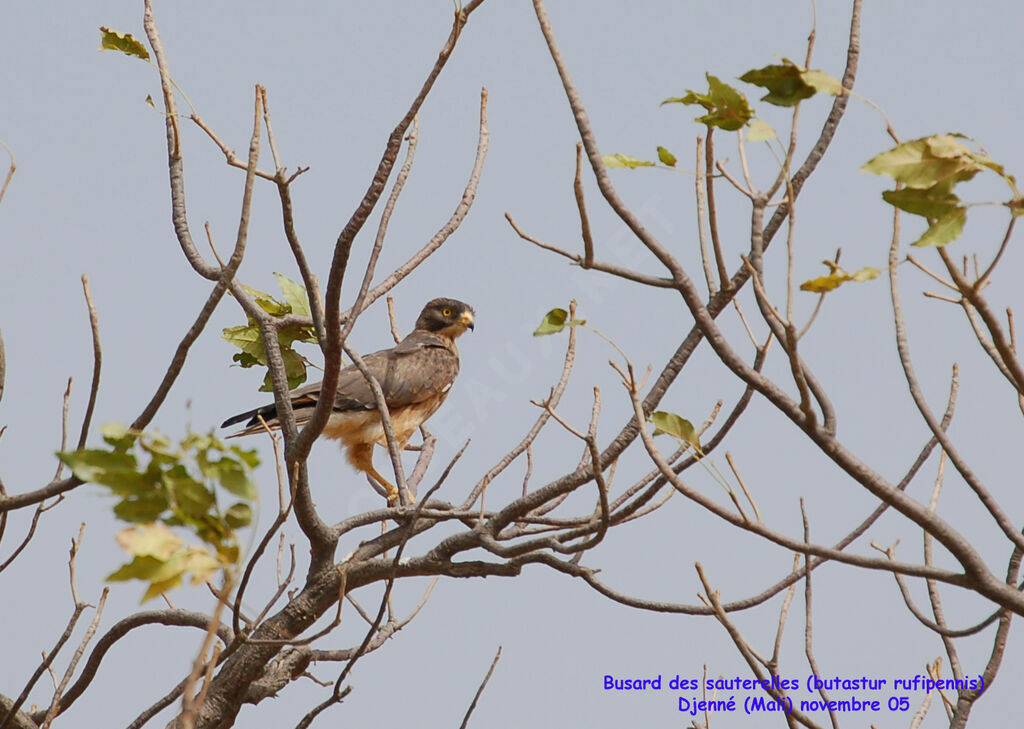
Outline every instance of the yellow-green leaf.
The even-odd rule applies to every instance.
[[[816,293],[824,293],[833,290],[849,279],[847,275],[843,274],[831,274],[829,275],[813,279],[803,282],[800,286],[800,290]]]
[[[953,184],[970,179],[987,166],[975,158],[971,150],[958,141],[957,135],[936,135],[906,142],[878,155],[863,166],[862,170],[875,174],[887,176],[912,188],[923,189],[936,187],[936,192],[950,192]]]
[[[274,272],[274,275],[277,279],[282,290],[285,300],[290,306],[293,313],[300,315],[307,316],[311,316],[310,306],[307,292],[305,287],[279,273]]]
[[[167,560],[184,545],[181,538],[166,526],[158,522],[124,529],[115,538],[124,551],[133,556],[148,556],[163,560]]]
[[[225,521],[230,528],[235,529],[249,526],[252,520],[253,514],[252,508],[246,503],[242,502],[238,502],[229,507],[225,513]]]
[[[701,94],[688,89],[686,96],[666,99],[662,104],[679,103],[686,105],[702,105],[709,113],[695,120],[710,127],[717,127],[727,131],[736,131],[743,127],[753,116],[753,112],[743,94],[733,87],[708,73],[706,76],[709,86],[708,94]]]
[[[100,26],[101,36],[101,50],[116,50],[131,56],[135,56],[144,60],[148,60],[150,56],[148,51],[143,44],[132,36],[131,34],[118,32],[104,26]]]
[[[153,557],[144,556],[142,557],[136,557],[106,577],[106,581],[126,581],[132,579],[148,580],[150,576],[163,566],[165,560]]]
[[[162,490],[158,491],[152,489],[147,492],[127,496],[114,506],[113,513],[118,519],[131,523],[147,523],[152,522],[159,518],[170,508],[170,504],[166,496],[166,492]]]
[[[659,161],[668,166],[673,167],[677,164],[677,159],[671,152],[664,147],[658,145],[657,150]]]
[[[941,247],[956,239],[962,232],[966,219],[966,208],[959,207],[942,216],[932,223],[922,236],[911,245],[919,247],[932,246]]]
[[[748,126],[747,140],[751,142],[762,141],[776,138],[777,134],[771,125],[760,119],[755,119],[751,120]]]
[[[815,293],[826,293],[835,289],[844,283],[851,281],[859,282],[875,279],[881,272],[878,268],[865,267],[851,274],[847,272],[830,261],[823,261],[832,271],[829,275],[806,281],[800,285],[800,290]]]
[[[144,603],[158,596],[178,587],[182,584],[183,571],[178,571],[166,579],[160,581],[152,582],[139,602]]]
[[[850,275],[850,281],[860,282],[875,279],[880,275],[881,270],[873,267],[865,267]]]
[[[222,563],[205,550],[200,548],[190,548],[183,558],[183,570],[192,574],[191,581],[193,585],[200,584],[211,578],[222,565]]]
[[[815,89],[817,92],[837,96],[843,93],[843,86],[839,80],[820,70],[806,70],[801,73],[801,77],[804,82]]]
[[[882,193],[883,199],[895,207],[915,215],[933,218],[937,218],[948,214],[959,206],[960,200],[956,195],[944,189],[943,185],[922,189],[908,187],[897,190],[887,190]]]
[[[690,421],[674,413],[663,411],[657,411],[652,413],[649,419],[655,427],[655,435],[668,434],[692,446],[699,454],[704,455],[694,427]]]
[[[121,450],[109,451],[94,449],[82,449],[82,450],[57,453],[58,458],[70,467],[75,476],[83,481],[104,485],[114,489],[116,493],[130,493],[144,487],[145,483],[137,469],[137,462],[134,456]]]
[[[192,584],[198,584],[208,579],[224,565],[205,548],[188,545],[170,529],[161,523],[153,523],[125,529],[117,535],[117,541],[133,559],[108,576],[107,581],[142,580],[150,583],[142,598],[143,602],[181,585],[185,574],[190,572]]]
[[[133,445],[136,439],[138,434],[119,423],[109,423],[102,426],[100,431],[104,441],[119,451],[125,451]]]
[[[632,156],[619,153],[620,154],[606,155],[602,156],[602,161],[606,167],[613,168],[625,168],[634,169],[640,167],[651,167],[656,166],[654,162],[643,160]]]
[[[783,59],[783,63],[766,66],[762,68],[748,71],[740,77],[742,81],[765,88],[769,91],[761,100],[774,105],[786,107],[795,105],[801,101],[814,95],[816,89],[805,81],[802,76],[805,70],[787,59]]]
[[[576,319],[568,320],[569,312],[564,309],[556,308],[547,312],[538,328],[533,333],[534,336],[543,336],[553,334],[560,332],[567,327],[579,326],[586,324],[585,320]]]

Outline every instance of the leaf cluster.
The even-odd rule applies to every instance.
[[[279,273],[274,273],[282,290],[284,300],[279,300],[271,295],[247,286],[243,287],[269,316],[280,318],[292,314],[310,317],[310,306],[307,293],[304,287]],[[295,342],[316,343],[317,337],[312,326],[291,325],[277,328],[277,335],[290,390],[306,381],[309,361],[292,347]],[[268,363],[262,332],[257,322],[250,315],[246,325],[225,328],[222,333],[223,339],[242,350],[234,354],[232,360],[244,368],[259,366],[267,367]],[[273,383],[268,371],[259,390],[265,392],[273,392]]]
[[[193,582],[202,582],[218,569],[231,567],[239,561],[241,552],[236,531],[249,525],[254,517],[252,504],[259,495],[250,474],[259,463],[257,452],[227,445],[214,436],[190,433],[178,444],[159,434],[134,432],[119,424],[107,424],[101,432],[108,447],[61,452],[57,454],[79,479],[106,487],[118,500],[112,511],[122,521],[140,525],[121,531],[117,540],[133,559],[106,578],[111,581],[138,579],[150,582],[143,601],[182,584],[185,573],[191,573]],[[205,546],[189,545],[168,527],[183,527],[196,536]],[[217,497],[221,489],[238,499],[224,510]]]
[[[665,99],[661,105],[677,103],[688,106],[695,105],[701,106],[707,112],[694,120],[710,128],[718,128],[727,131],[738,131],[747,126],[749,141],[765,141],[776,137],[775,132],[767,122],[757,118],[753,109],[742,92],[707,72],[708,92],[689,90],[682,96]],[[842,85],[838,80],[822,71],[803,68],[785,58],[781,63],[747,71],[738,80],[769,90],[760,100],[776,106],[790,107],[818,93],[837,95],[843,93]],[[657,163],[624,154],[605,155],[602,160],[607,167],[616,168],[656,167]],[[658,160],[667,167],[676,167],[676,156],[665,147],[657,146]]]
[[[1014,216],[1022,214],[1022,198],[1013,176],[1006,173],[1003,167],[981,152],[972,150],[960,140],[968,139],[959,133],[925,137],[900,144],[876,156],[861,168],[867,172],[892,178],[900,185],[896,189],[883,192],[883,199],[900,210],[923,217],[928,221],[928,228],[912,246],[943,246],[953,241],[962,233],[967,218],[967,207],[954,192],[956,185],[973,179],[978,173],[987,170],[997,173],[1010,187],[1014,198],[1005,203]]]

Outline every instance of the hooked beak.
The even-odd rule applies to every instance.
[[[472,330],[474,329],[474,321],[473,312],[465,311],[460,315],[459,320],[459,324],[460,324],[467,329]]]

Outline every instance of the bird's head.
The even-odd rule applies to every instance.
[[[474,326],[474,311],[472,307],[458,300],[447,298],[437,298],[427,303],[416,321],[415,328],[449,337],[453,339],[461,335],[468,329],[472,330]]]

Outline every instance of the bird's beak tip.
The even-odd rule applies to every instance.
[[[473,315],[467,312],[460,317],[460,321],[464,327],[470,330],[474,330],[474,320]]]

